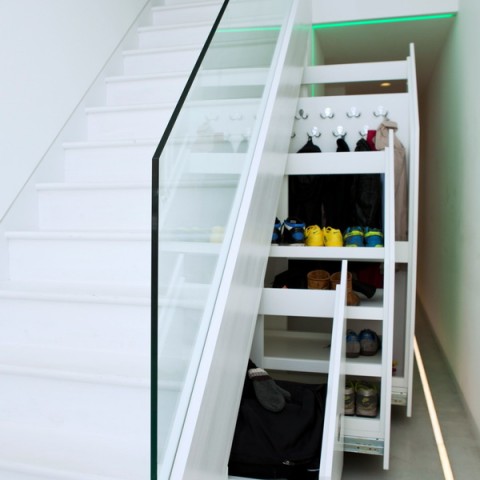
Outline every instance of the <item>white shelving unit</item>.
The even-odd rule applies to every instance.
[[[345,307],[347,326],[358,332],[363,328],[375,330],[381,338],[381,350],[373,357],[346,358],[344,375],[357,379],[366,378],[379,384],[379,412],[376,418],[345,417],[342,422],[343,450],[383,455],[385,469],[389,468],[391,404],[406,405],[407,415],[411,415],[416,257],[416,234],[418,202],[418,119],[413,45],[406,61],[350,65],[307,67],[304,74],[303,89],[306,95],[313,86],[365,81],[406,80],[406,92],[364,95],[305,96],[299,98],[297,112],[302,111],[295,122],[285,174],[284,190],[277,211],[278,219],[288,218],[288,175],[381,174],[383,189],[383,210],[384,248],[366,248],[287,246],[272,246],[252,352],[253,362],[275,373],[328,375],[329,386],[331,381],[333,337],[337,336],[329,298],[334,292],[303,289],[269,289],[275,275],[288,269],[289,260],[308,260],[362,262],[375,262],[383,265],[383,289],[378,289],[372,299],[361,298],[361,305]],[[387,147],[384,151],[354,152],[355,144],[366,127],[376,130],[383,119],[378,114],[386,111],[399,127],[397,136],[406,149],[409,199],[408,241],[395,242],[395,224],[394,149]],[[307,135],[318,130],[322,135],[312,140],[322,149],[321,153],[295,154],[307,142]],[[331,133],[340,126],[347,132],[346,140],[352,152],[336,153],[336,137]],[[328,108],[336,114],[333,118],[321,118],[320,114]],[[362,114],[357,117],[345,115],[353,110]],[[326,415],[338,416],[343,414],[326,410]],[[398,367],[392,376],[392,367],[394,361]],[[393,132],[388,143],[393,146]]]

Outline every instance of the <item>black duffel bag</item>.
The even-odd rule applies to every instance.
[[[229,475],[261,479],[281,479],[298,480],[318,478],[318,472],[322,442],[326,385],[314,385],[283,381],[275,381],[279,386],[291,393],[291,398],[280,412],[272,412],[265,409],[257,400],[251,380],[247,377],[245,383],[229,461]]]

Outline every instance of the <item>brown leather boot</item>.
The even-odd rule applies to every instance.
[[[329,272],[322,270],[312,270],[307,275],[308,289],[316,289],[329,290],[331,285]]]
[[[347,272],[347,306],[356,306],[360,305],[360,298],[352,289],[352,274],[349,272]],[[337,285],[340,284],[341,276],[341,272],[336,272],[330,276],[331,284],[331,290],[335,290]]]

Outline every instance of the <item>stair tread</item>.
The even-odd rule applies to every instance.
[[[166,5],[156,6],[152,7],[152,11],[159,11],[159,12],[167,10],[179,10],[183,11],[186,8],[193,6],[197,7],[198,6],[204,6],[219,5],[223,2],[220,0],[213,0],[209,1],[207,0],[203,0],[198,2],[193,1],[189,2],[185,2],[177,5]]]
[[[107,182],[103,181],[101,182],[62,182],[40,183],[36,184],[36,190],[88,190],[109,189],[113,190],[120,189],[147,189],[151,190],[151,182]]]
[[[188,78],[190,72],[185,70],[185,71],[168,72],[160,73],[149,73],[133,75],[120,75],[107,77],[105,80],[107,83],[124,82],[134,81],[151,80],[159,80],[169,78],[175,78],[181,76]]]
[[[202,46],[201,44],[195,43],[196,44],[181,45],[179,46],[143,48],[124,50],[122,53],[123,56],[134,56],[147,54],[170,53],[173,51],[177,52],[182,51],[188,51],[195,50],[200,51]]]
[[[148,285],[136,285],[114,286],[109,284],[91,283],[87,283],[45,282],[0,281],[0,298],[24,298],[48,300],[78,301],[105,303],[149,304],[150,300],[150,289]]]
[[[127,105],[113,106],[101,106],[89,107],[85,109],[85,113],[103,113],[118,112],[129,111],[152,110],[157,110],[170,108],[174,108],[176,102],[162,102],[164,103],[144,104]]]
[[[7,238],[15,239],[62,240],[115,240],[148,241],[151,237],[148,231],[144,232],[108,231],[110,232],[72,231],[12,231],[4,233]]]
[[[145,80],[152,80],[168,78],[174,78],[180,76],[188,77],[190,73],[189,71],[173,71],[175,72],[153,73],[148,73],[133,75],[125,75],[111,76],[106,78],[106,82],[138,81]],[[255,73],[261,73],[265,75],[269,72],[268,68],[256,67],[252,68],[229,68],[228,71],[217,69],[208,69],[204,70],[200,73],[201,77],[209,76],[216,77],[220,72],[223,75],[230,74]],[[264,81],[258,83],[263,85]]]
[[[114,106],[103,106],[89,107],[85,109],[85,113],[103,113],[131,111],[152,110],[159,110],[169,108],[174,108],[177,102],[163,102],[161,103],[155,103]],[[199,106],[203,107],[212,106],[232,106],[239,105],[241,106],[258,105],[261,100],[260,98],[242,98],[238,99],[198,100],[190,101],[185,108],[193,106]]]
[[[193,22],[185,22],[171,23],[167,25],[163,25],[143,26],[138,28],[137,32],[141,33],[146,32],[153,32],[165,30],[179,29],[184,28],[189,28],[199,26],[204,26],[210,29],[212,25],[212,21],[195,21]]]
[[[137,140],[133,139],[104,140],[100,141],[90,141],[64,142],[62,145],[64,149],[98,148],[125,147],[145,146],[158,145],[158,139],[153,138],[151,139],[141,139]]]

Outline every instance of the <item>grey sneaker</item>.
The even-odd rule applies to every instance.
[[[353,330],[349,329],[346,334],[346,356],[349,358],[355,358],[359,356],[360,352],[360,344],[358,336]]]
[[[345,387],[345,401],[344,414],[349,416],[353,416],[355,413],[355,386],[353,382],[351,381],[347,381]]]
[[[370,417],[376,417],[378,413],[378,391],[376,385],[368,382],[361,381],[356,384],[355,391],[355,399],[356,407],[355,411],[357,416]]]

